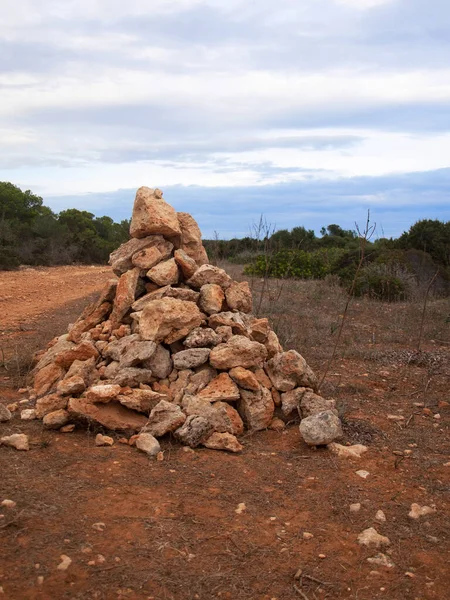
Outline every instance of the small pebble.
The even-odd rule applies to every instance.
[[[325,559],[326,557],[326,555],[324,554],[320,554],[318,555],[320,559]]]
[[[67,570],[69,566],[70,566],[72,562],[71,558],[66,555],[62,555],[60,556],[61,562],[62,563],[58,564],[57,569],[63,571]]]
[[[368,471],[364,470],[360,470],[356,471],[356,473],[359,477],[365,479],[371,474]]]
[[[12,508],[16,507],[17,503],[15,501],[8,499],[4,499],[1,503],[0,505],[5,507],[8,508]]]
[[[235,509],[235,513],[238,514],[239,514],[243,513],[246,509],[246,507],[245,503],[239,503],[237,508]]]
[[[308,532],[304,532],[303,535],[303,539],[308,540],[313,538],[315,536],[312,533]]]
[[[350,504],[350,512],[354,513],[359,512],[359,511],[361,508],[361,504],[359,503],[353,503],[355,504]]]
[[[102,522],[97,522],[92,525],[92,528],[97,531],[101,531],[100,532],[104,531],[106,524]]]
[[[42,585],[44,582],[44,577],[42,576],[38,576],[37,579],[37,583],[38,585]]]
[[[387,522],[386,521],[386,517],[383,511],[381,510],[376,511],[375,520],[381,523]]]

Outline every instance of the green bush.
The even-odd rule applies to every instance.
[[[371,298],[389,302],[405,300],[410,296],[415,285],[415,280],[413,275],[406,269],[400,265],[394,263],[390,265],[372,263],[362,268],[359,273],[355,283],[354,292],[356,296],[367,296]]]
[[[246,268],[244,272],[250,275],[275,277],[280,278],[323,279],[327,275],[333,272],[336,264],[342,254],[342,250],[335,248],[323,249],[313,252],[308,252],[301,250],[284,250],[271,255],[259,255]]]

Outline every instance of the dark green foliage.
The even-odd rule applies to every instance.
[[[245,272],[251,275],[265,276],[283,278],[293,277],[304,279],[322,279],[327,275],[333,273],[336,265],[342,254],[341,250],[335,248],[333,249],[323,249],[312,252],[308,252],[303,250],[284,250],[268,256],[261,255],[257,256],[251,264],[246,267]]]
[[[0,269],[13,269],[21,264],[38,265],[48,265],[69,264],[74,262],[106,264],[110,253],[128,238],[129,222],[115,223],[108,217],[95,217],[92,213],[71,209],[56,214],[43,204],[42,198],[36,196],[29,191],[24,192],[9,182],[0,182]]]

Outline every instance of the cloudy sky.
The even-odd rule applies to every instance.
[[[3,0],[0,18],[0,178],[36,192],[56,211],[73,207],[120,219],[129,217],[136,188],[142,185],[163,188],[166,199],[178,209],[194,213],[207,237],[216,231],[221,238],[246,235],[261,213],[278,229],[301,224],[316,229],[335,221],[347,228],[363,222],[368,208],[380,234],[396,236],[420,218],[450,219],[450,2],[442,0],[150,0]]]

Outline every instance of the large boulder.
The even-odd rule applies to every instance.
[[[136,194],[130,227],[130,235],[134,238],[142,238],[154,234],[159,234],[170,238],[172,237],[181,236],[181,230],[175,209],[164,201],[162,197],[162,192],[158,189],[153,189],[146,187],[140,187]]]
[[[341,421],[333,411],[327,410],[303,419],[300,424],[300,432],[306,444],[311,445],[327,445],[343,435]]]
[[[138,413],[123,406],[117,402],[110,402],[106,404],[95,404],[84,398],[70,398],[67,409],[71,418],[90,422],[101,425],[107,429],[114,430],[135,432],[140,430],[147,423],[147,418],[144,414]]]
[[[175,368],[180,370],[187,369],[192,369],[200,366],[207,362],[210,352],[210,348],[193,348],[178,352],[172,355],[173,363]]]
[[[268,428],[272,420],[274,412],[274,405],[270,391],[261,386],[259,391],[255,392],[241,389],[240,394],[241,398],[238,404],[238,410],[247,428],[254,431],[262,430]]]
[[[202,265],[208,262],[208,256],[202,244],[200,228],[195,220],[190,214],[182,212],[177,213],[179,225],[181,230],[181,239],[180,248],[198,265]]]
[[[174,436],[184,445],[194,448],[198,446],[214,432],[214,427],[208,420],[201,416],[195,415],[189,415],[182,426],[174,432]]]
[[[120,323],[121,320],[131,307],[135,300],[140,271],[139,267],[136,267],[126,272],[120,277],[113,306],[111,317],[112,329],[116,328]]]
[[[231,401],[238,400],[240,396],[239,390],[237,386],[227,373],[220,373],[218,376],[211,380],[209,384],[197,394],[197,398],[202,398],[211,402],[220,401]]]
[[[200,299],[199,304],[202,311],[209,315],[221,312],[223,303],[225,298],[225,295],[222,289],[219,285],[213,283],[203,285],[200,290]]]
[[[143,310],[140,320],[140,334],[143,339],[170,344],[187,336],[190,331],[201,324],[203,320],[203,315],[194,303],[173,298],[163,298],[165,299],[155,300],[148,303]]]
[[[248,282],[244,281],[245,282],[232,282],[228,287],[225,292],[226,299],[228,306],[231,310],[237,310],[246,313],[250,313],[252,310],[252,294]]]
[[[224,290],[229,287],[232,281],[228,274],[221,268],[208,264],[202,264],[188,281],[188,285],[194,288],[199,289],[206,284],[217,284]]]
[[[177,264],[173,258],[170,259],[162,262],[160,262],[156,265],[147,272],[147,277],[152,281],[161,286],[172,285],[177,284],[179,280],[179,270]]]
[[[140,252],[149,247],[158,247],[158,245],[165,242],[164,237],[155,235],[142,238],[141,239],[133,238],[122,245],[110,255],[109,262],[113,271],[116,275],[120,276],[127,271],[138,265],[133,265],[133,257],[139,254]]]
[[[131,261],[133,266],[138,267],[143,270],[151,269],[160,262],[170,258],[173,248],[173,244],[165,239],[161,236],[152,236],[144,239],[152,239],[153,243],[149,246],[144,248],[133,254]]]
[[[162,400],[151,411],[148,421],[145,425],[143,432],[150,433],[156,437],[161,437],[167,433],[172,432],[182,426],[186,419],[186,415],[181,411],[180,407],[164,400]]]

